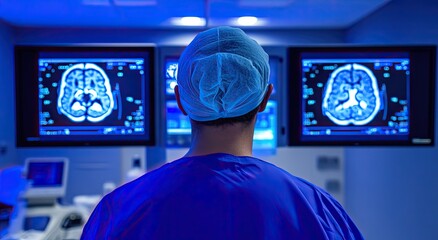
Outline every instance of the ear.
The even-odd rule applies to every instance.
[[[265,109],[267,105],[269,99],[272,93],[273,89],[273,85],[269,83],[268,88],[262,101],[260,105],[259,112],[263,112]]]
[[[178,85],[176,85],[174,89],[174,91],[178,107],[182,113],[186,116],[188,115],[185,111],[181,103],[179,92]]]

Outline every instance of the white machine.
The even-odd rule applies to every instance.
[[[65,196],[67,182],[68,164],[68,159],[64,158],[29,158],[25,160],[25,175],[28,182],[28,187],[21,197],[10,226],[8,234],[1,240],[28,240],[40,240],[79,239],[84,225],[88,217],[88,212],[76,206],[70,205],[65,206],[59,203],[59,199]]]

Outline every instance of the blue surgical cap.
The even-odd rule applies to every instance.
[[[247,36],[241,29],[229,27],[217,27],[199,33],[186,48],[179,59],[177,80],[182,106],[191,119],[199,121],[209,121],[221,118],[229,118],[244,115],[258,106],[262,101],[267,89],[269,77],[269,56],[256,41]]]

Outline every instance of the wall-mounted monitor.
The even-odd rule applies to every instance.
[[[434,145],[435,73],[436,46],[347,46],[333,47],[289,47],[288,52],[288,74],[289,92],[288,97],[289,117],[289,145],[336,145],[340,146],[359,145],[416,145]]]
[[[94,46],[85,47],[75,46],[15,46],[15,57],[17,146],[85,146],[150,145],[154,144],[154,61],[155,49],[151,46],[134,47]]]
[[[166,102],[167,132],[166,145],[173,148],[184,147],[189,147],[191,139],[191,130],[190,119],[182,114],[177,105],[174,94],[174,88],[177,83],[176,79],[178,72],[178,56],[169,56],[164,59],[164,75]],[[271,151],[275,152],[275,149],[277,145],[277,107],[278,103],[276,90],[275,89],[264,112],[258,114],[254,134],[253,148],[255,152],[265,153]],[[270,83],[276,84],[278,80],[279,74],[280,58],[273,56],[270,59]]]

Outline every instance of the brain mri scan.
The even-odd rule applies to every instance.
[[[57,105],[58,111],[74,122],[81,122],[85,121],[94,122],[99,122],[105,119],[113,111],[114,105],[114,99],[111,89],[110,80],[104,71],[100,67],[95,64],[89,63],[80,63],[72,66],[65,71],[62,75]]]
[[[364,125],[371,122],[381,108],[381,99],[380,99],[378,86],[376,78],[371,70],[364,66],[359,64],[354,63],[352,64],[347,64],[338,68],[332,72],[327,82],[325,90],[323,93],[322,112],[326,116],[333,122],[339,125]]]

